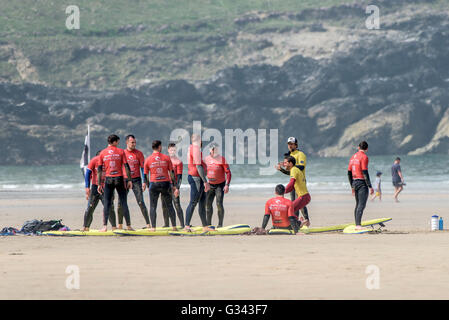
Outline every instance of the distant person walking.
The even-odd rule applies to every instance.
[[[393,185],[395,188],[395,192],[394,196],[395,202],[399,202],[398,197],[399,193],[403,190],[403,187],[405,184],[400,164],[401,160],[398,156],[394,162],[394,163],[391,168],[392,180]]]
[[[378,171],[376,175],[376,178],[374,186],[374,190],[375,192],[372,198],[371,197],[371,201],[373,201],[378,197],[381,202],[382,200],[381,182],[381,178],[382,172]]]

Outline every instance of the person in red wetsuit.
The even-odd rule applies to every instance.
[[[123,208],[123,212],[127,225],[127,230],[132,230],[131,223],[127,201],[127,195],[126,188],[131,189],[132,187],[131,174],[129,166],[126,160],[124,149],[117,148],[120,140],[118,136],[113,134],[108,137],[108,147],[100,153],[98,163],[98,189],[99,193],[103,193],[103,188],[105,202],[103,214],[103,221],[104,227],[99,231],[107,231],[107,222],[109,217],[110,207],[112,204],[114,190],[117,190],[118,196]],[[122,168],[124,164],[125,168],[127,178],[125,186],[125,182]],[[103,177],[105,177],[104,188],[101,184]],[[103,167],[104,169],[104,176],[103,173]]]
[[[285,192],[285,188],[281,183],[275,187],[275,196],[267,201],[265,207],[265,213],[262,225],[262,229],[265,230],[265,229],[271,216],[272,218],[272,224],[275,229],[286,229],[293,230],[297,234],[301,226],[294,212],[292,201],[284,197]]]
[[[168,148],[168,153],[170,157],[172,164],[175,177],[176,181],[176,187],[179,191],[181,186],[182,181],[183,169],[183,162],[177,156],[177,149],[175,143],[169,143]],[[180,202],[180,194],[177,198],[172,194],[173,203],[181,226],[183,228],[185,227],[184,220],[184,214]],[[167,208],[163,205],[164,227],[169,227],[169,217]]]
[[[212,225],[213,205],[214,198],[216,197],[217,210],[218,214],[218,223],[217,227],[223,227],[224,213],[223,199],[225,194],[229,192],[229,187],[231,179],[231,171],[228,164],[223,156],[220,155],[219,150],[219,145],[213,142],[210,147],[210,155],[205,160],[207,171],[207,177],[209,180],[210,188],[206,195],[206,207],[207,225]]]
[[[361,225],[362,217],[369,196],[368,189],[370,194],[374,193],[370,180],[368,169],[369,158],[366,154],[368,150],[368,144],[366,141],[362,141],[359,145],[358,152],[354,154],[351,158],[349,162],[348,169],[348,177],[350,185],[351,185],[352,193],[355,197],[356,205],[354,213],[355,217],[356,230],[360,230],[363,229]]]
[[[153,154],[146,159],[144,166],[144,179],[149,189],[150,203],[150,217],[152,226],[151,231],[154,231],[156,227],[156,212],[157,204],[160,194],[164,206],[166,207],[174,230],[176,231],[176,218],[172,200],[171,188],[175,197],[179,196],[179,190],[172,184],[175,180],[172,163],[170,157],[161,153],[162,147],[162,143],[158,140],[154,140],[152,144]]]
[[[188,155],[188,180],[190,187],[190,201],[186,211],[186,218],[185,227],[186,231],[190,231],[190,224],[193,212],[197,204],[199,208],[199,214],[204,231],[210,230],[207,226],[206,210],[205,205],[206,194],[209,190],[210,186],[206,174],[206,165],[203,160],[201,149],[202,142],[201,140],[201,136],[197,134],[192,134],[192,143],[189,148]]]
[[[91,159],[86,170],[85,180],[85,184],[86,196],[88,203],[87,207],[85,211],[84,218],[83,231],[89,231],[89,229],[93,219],[93,213],[97,206],[99,201],[101,201],[104,207],[104,199],[103,194],[98,193],[98,186],[97,175],[99,154],[101,153],[101,150],[97,152],[95,157]],[[109,221],[114,229],[116,226],[116,222],[114,208],[113,203],[110,208]]]
[[[128,135],[125,139],[127,147],[124,151],[126,156],[127,162],[130,168],[132,180],[132,189],[136,199],[146,223],[146,227],[150,229],[150,222],[147,208],[145,205],[143,193],[145,191],[146,187],[145,183],[142,183],[143,175],[143,171],[145,159],[143,153],[136,148],[136,139],[134,135]],[[123,218],[123,209],[119,200],[118,207],[118,228],[122,230]],[[125,172],[125,168],[123,166],[123,172]],[[128,188],[127,193],[128,195],[129,190]]]

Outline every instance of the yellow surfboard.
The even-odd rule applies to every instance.
[[[88,231],[72,230],[74,231],[47,231],[42,233],[43,235],[56,236],[112,236],[115,234],[110,230],[103,232],[99,231],[99,230],[92,229]]]
[[[120,232],[118,231],[134,232],[133,231],[121,230],[117,229],[113,231],[114,230],[109,230],[106,232],[102,232],[98,230],[94,229],[90,229],[89,231],[74,230],[70,231],[49,231],[41,233],[44,235],[55,236],[111,236],[117,235],[119,234],[114,231]],[[168,234],[168,231],[172,231],[172,227],[160,227],[156,228],[156,232],[158,232],[162,235],[164,232]],[[149,231],[146,229],[138,229],[135,231]],[[181,229],[180,225],[176,228],[181,231]]]
[[[236,225],[232,225],[215,229],[210,231],[198,230],[187,231],[169,232],[170,235],[177,236],[196,236],[200,235],[204,236],[219,235],[238,235],[246,233],[251,231],[251,227],[249,225],[243,224],[238,224]]]
[[[300,232],[305,233],[318,233],[327,232],[342,231],[346,228],[350,226],[355,226],[354,222],[348,224],[344,224],[326,227],[322,227],[310,228],[304,227],[300,229]],[[379,225],[383,226],[383,224],[392,220],[392,218],[380,218],[378,219],[369,220],[365,221],[362,221],[362,226],[370,226]],[[271,235],[294,234],[294,230],[278,229],[272,229],[267,233]]]
[[[365,228],[361,230],[356,230],[356,226],[354,225],[352,225],[347,227],[343,230],[344,235],[345,234],[361,234],[371,232],[373,231],[373,229]]]

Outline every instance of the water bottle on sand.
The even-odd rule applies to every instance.
[[[433,215],[431,221],[431,230],[434,231],[438,230],[439,228],[439,224],[438,217],[439,219],[438,215]]]
[[[443,230],[443,219],[441,216],[439,219],[439,230]]]

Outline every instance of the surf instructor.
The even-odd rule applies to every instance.
[[[295,158],[296,163],[295,165],[299,170],[303,172],[304,176],[306,175],[306,171],[307,157],[304,152],[300,151],[298,148],[298,140],[294,137],[289,137],[287,141],[288,151],[284,156],[291,156]],[[300,210],[305,220],[303,225],[310,226],[310,221],[307,206]],[[290,175],[290,171],[282,167],[284,163],[279,163],[275,168],[279,171],[287,175]],[[297,198],[296,192],[290,192],[292,202]],[[294,213],[299,217],[299,210]]]
[[[355,212],[355,230],[362,230],[366,229],[361,226],[362,217],[369,195],[374,193],[370,180],[368,169],[369,158],[366,154],[368,150],[368,143],[365,141],[361,141],[358,147],[358,152],[351,157],[348,167],[348,177],[350,185],[351,185],[352,193],[355,197],[356,203]]]
[[[305,175],[300,169],[296,167],[296,161],[294,157],[286,155],[284,161],[284,165],[286,169],[290,172],[290,180],[289,184],[285,188],[285,193],[294,192],[299,196],[292,202],[294,212],[298,212],[311,202],[311,197],[307,189]],[[308,222],[306,225],[306,220],[304,220],[304,225],[308,227]]]

